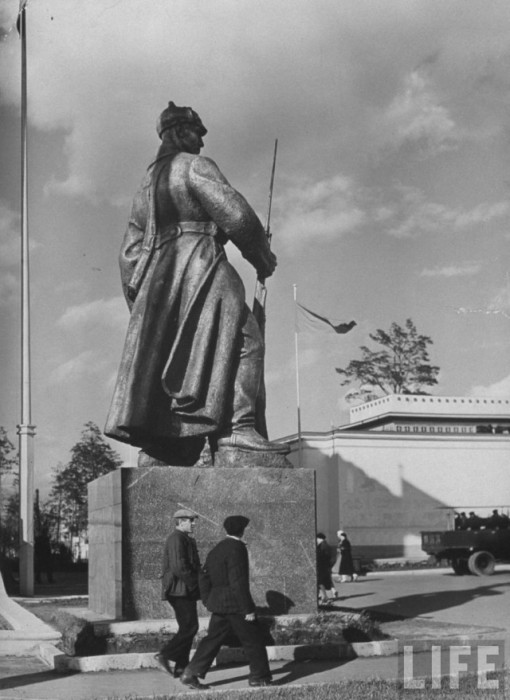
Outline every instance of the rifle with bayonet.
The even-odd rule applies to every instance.
[[[265,309],[267,293],[267,289],[265,285],[265,278],[257,275],[253,305],[253,313],[259,326],[264,343],[265,341],[265,324],[266,320]],[[262,370],[262,378],[256,405],[256,429],[266,440],[268,436],[265,416],[266,402],[266,396],[264,378],[264,367]],[[275,142],[269,191],[269,200],[265,231],[267,240],[270,247],[272,236],[270,226],[271,213],[275,172],[278,141],[276,138]]]

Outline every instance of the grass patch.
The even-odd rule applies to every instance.
[[[499,691],[491,691],[478,688],[478,676],[469,676],[460,679],[460,689],[450,689],[448,678],[443,679],[443,689],[431,690],[430,685],[422,690],[414,690],[404,689],[401,681],[371,680],[352,680],[335,683],[324,683],[304,685],[280,685],[254,690],[242,689],[200,691],[200,700],[245,700],[256,697],[257,700],[395,700],[400,697],[412,700],[428,700],[432,697],[436,700],[503,700],[505,687],[510,681],[510,671],[501,671],[492,676],[499,681]],[[163,695],[137,696],[129,695],[115,700],[177,700],[190,697],[189,691]]]
[[[419,560],[393,560],[389,559],[386,561],[365,561],[363,567],[366,571],[374,573],[388,571],[401,571],[424,570],[433,570],[439,568],[449,567],[448,561],[442,560],[438,560],[434,557],[428,557],[427,559]]]
[[[376,641],[389,638],[381,630],[378,623],[365,612],[359,613],[325,612],[310,616],[304,620],[281,621],[277,619],[270,630],[274,645],[324,644],[332,644],[346,642],[357,642]]]

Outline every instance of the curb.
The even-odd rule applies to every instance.
[[[432,568],[399,570],[379,570],[375,569],[367,572],[366,577],[379,576],[401,576],[435,574],[445,574],[452,573],[451,568],[436,568],[430,567]]]
[[[155,652],[145,653],[132,653],[82,657],[72,657],[68,656],[51,644],[39,644],[37,652],[41,659],[56,671],[61,673],[74,672],[84,673],[106,671],[121,670],[160,669],[159,665],[154,656]],[[335,660],[348,659],[359,657],[392,656],[398,654],[398,640],[384,640],[376,642],[348,643],[325,645],[300,645],[272,646],[266,647],[269,661]],[[242,648],[223,648],[215,659],[215,666],[246,662],[246,657]]]
[[[67,611],[91,622],[94,628],[94,632],[97,636],[116,635],[163,633],[174,633],[178,630],[177,622],[174,618],[147,620],[119,621],[109,619],[99,620],[96,613],[87,609],[79,608],[68,608]],[[199,631],[207,631],[210,620],[209,616],[198,617],[199,627]],[[285,619],[290,622],[296,620],[307,620],[308,614],[285,615]]]
[[[375,576],[392,576],[438,574],[453,574],[451,567],[431,567],[429,568],[419,569],[385,570],[376,570],[378,569],[371,570],[366,573],[366,577]],[[510,565],[506,564],[496,564],[496,568],[495,573],[506,573],[510,572]]]

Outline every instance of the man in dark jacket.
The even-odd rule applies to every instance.
[[[200,585],[203,602],[212,614],[209,625],[207,636],[200,642],[193,658],[180,677],[183,684],[196,689],[208,688],[197,679],[206,675],[224,640],[232,631],[239,638],[247,656],[250,668],[249,685],[254,687],[270,685],[271,677],[267,654],[262,635],[255,616],[255,604],[250,592],[249,581],[249,564],[246,546],[241,539],[249,522],[248,518],[239,515],[227,517],[223,523],[228,536],[211,550],[202,571]]]
[[[193,639],[198,630],[197,601],[200,597],[198,582],[200,563],[196,541],[191,537],[197,516],[192,510],[180,509],[174,515],[176,526],[174,532],[169,535],[164,546],[162,565],[162,598],[167,600],[173,608],[179,631],[165,644],[155,658],[163,669],[171,675],[170,659],[176,663],[172,674],[179,678],[188,663]]]

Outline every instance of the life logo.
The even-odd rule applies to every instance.
[[[403,641],[399,643],[398,667],[399,671],[399,689],[402,694],[418,691],[427,691],[427,697],[433,697],[434,691],[458,690],[459,698],[470,693],[483,693],[478,697],[505,698],[504,678],[505,656],[505,645],[503,640],[457,640],[444,639]]]

